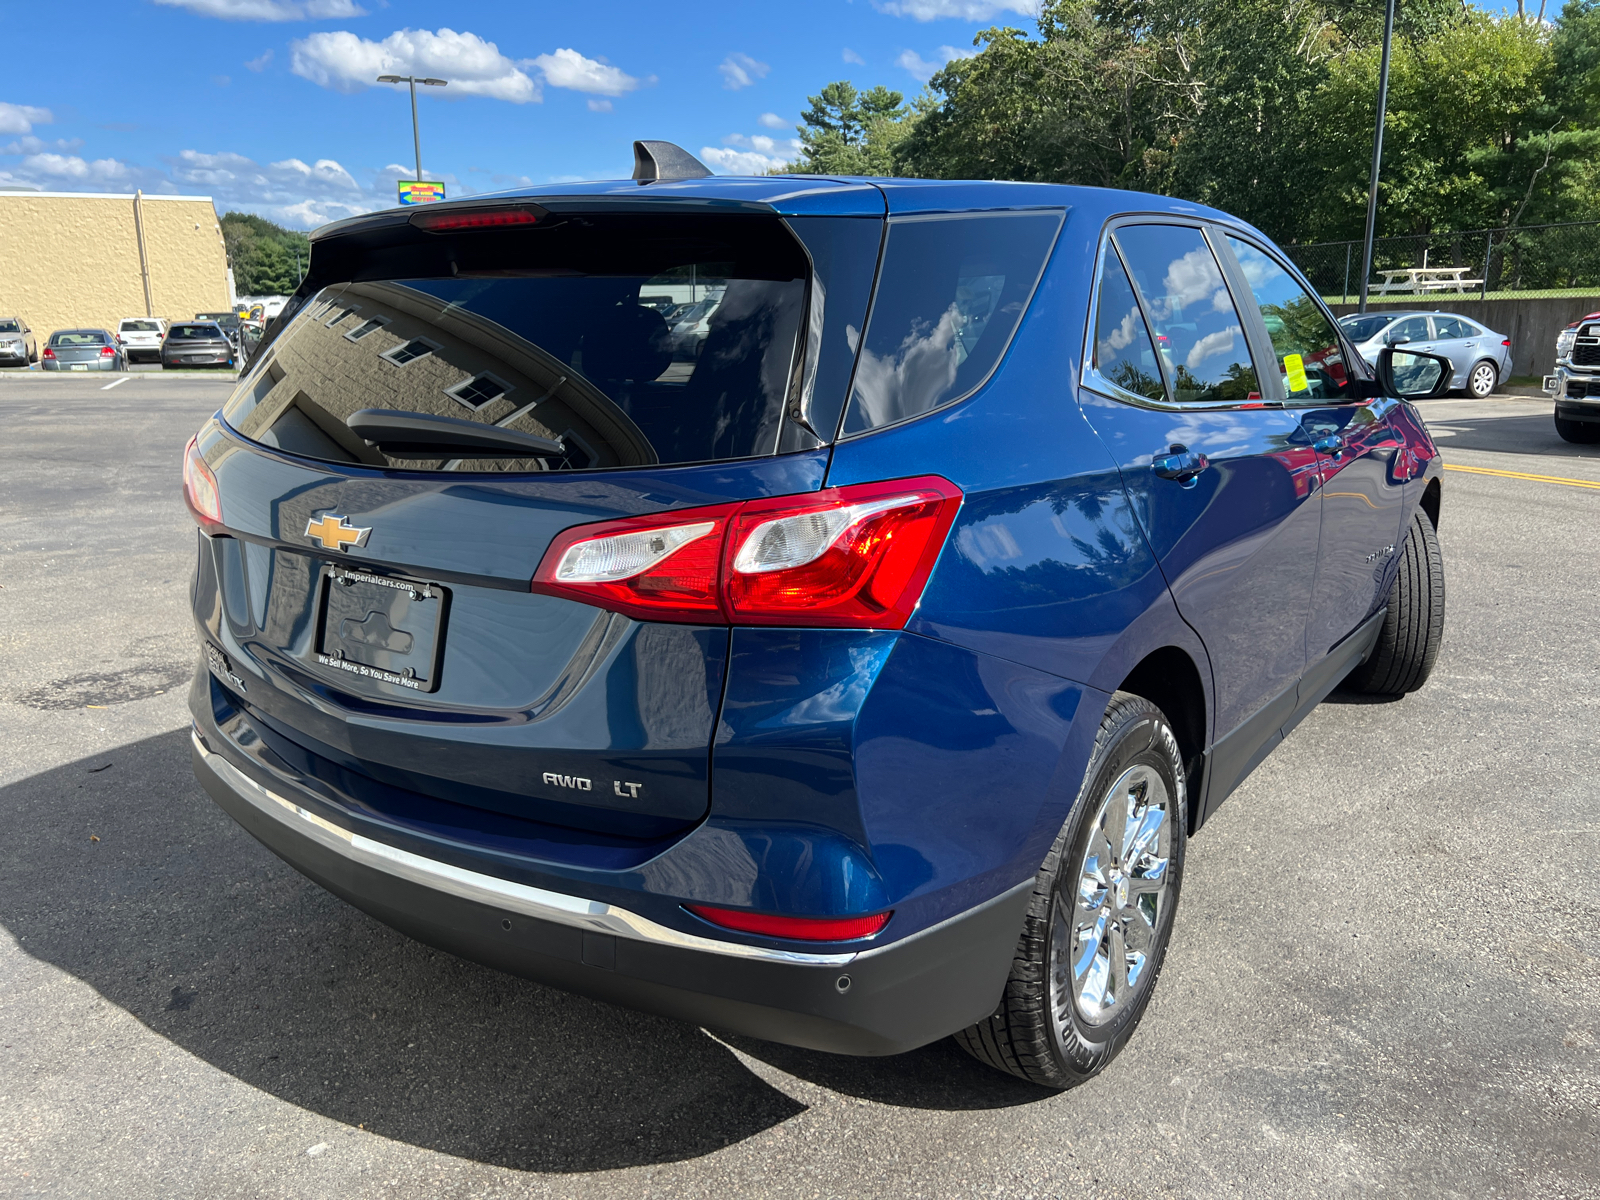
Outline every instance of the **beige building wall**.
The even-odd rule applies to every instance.
[[[114,330],[119,319],[147,314],[135,220],[135,195],[113,194],[0,192],[0,316],[21,316],[38,335],[40,347],[54,330],[88,327]],[[140,203],[150,275],[152,315],[176,319],[191,319],[196,312],[225,310],[230,304],[226,254],[219,223],[210,197],[144,196]]]

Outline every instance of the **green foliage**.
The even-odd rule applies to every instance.
[[[903,107],[904,95],[880,85],[862,94],[847,80],[830,83],[817,95],[808,97],[810,107],[802,114],[803,126],[799,128],[802,160],[789,169],[796,173],[878,176],[895,175],[894,151],[918,116],[916,109]]]
[[[1054,181],[1156,191],[1216,205],[1246,218],[1285,242],[1359,237],[1365,212],[1383,11],[1381,0],[1045,0],[1035,30],[995,27],[977,35],[978,55],[949,62],[911,106],[883,87],[861,95],[848,83],[831,84],[811,100],[801,132],[806,171]],[[1600,0],[1568,0],[1555,25],[1471,9],[1460,0],[1406,0],[1400,7],[1392,59],[1379,218],[1380,232],[1392,234],[1600,217]]]
[[[221,223],[229,260],[234,272],[236,290],[239,295],[289,295],[297,287],[309,260],[309,241],[305,234],[287,229],[257,215],[231,211],[223,216]]]

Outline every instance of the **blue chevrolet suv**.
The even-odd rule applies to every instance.
[[[1439,457],[1409,398],[1449,386],[1446,359],[1393,347],[1368,366],[1291,263],[1258,231],[1222,213],[1156,196],[1055,185],[806,177],[704,178],[656,150],[632,180],[569,185],[355,217],[314,234],[309,274],[230,398],[187,448],[183,490],[200,532],[192,599],[201,653],[192,693],[194,770],[215,801],[278,856],[333,893],[425,943],[561,988],[773,1041],[851,1054],[892,1055],[953,1034],[977,1058],[1051,1088],[1088,1079],[1124,1046],[1150,998],[1173,928],[1188,837],[1335,686],[1399,695],[1426,680],[1443,632]]]

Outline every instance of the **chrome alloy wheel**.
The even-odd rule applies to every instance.
[[[1050,949],[1052,1012],[1058,1037],[1069,1037],[1070,1006],[1087,1025],[1104,1025],[1126,1010],[1144,977],[1155,946],[1156,930],[1167,900],[1173,813],[1168,789],[1159,773],[1147,765],[1134,765],[1112,784],[1094,816],[1073,893],[1067,893],[1074,877],[1065,875],[1054,907]]]
[[[1475,398],[1483,398],[1492,394],[1498,380],[1496,368],[1488,362],[1481,362],[1474,367],[1469,378],[1469,391]]]

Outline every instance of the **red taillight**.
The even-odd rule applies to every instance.
[[[46,347],[42,352],[42,358],[53,359],[57,357],[53,349]]]
[[[205,533],[213,535],[223,532],[220,498],[215,477],[202,458],[197,445],[197,437],[192,437],[186,447],[183,472],[183,489],[185,501],[193,517]]]
[[[430,232],[440,232],[491,229],[533,225],[540,222],[546,211],[536,206],[519,205],[517,206],[416,212],[408,219],[412,226]]]
[[[1508,347],[1511,345],[1511,341],[1508,339],[1504,339],[1501,344],[1506,347]]]
[[[893,911],[873,915],[838,918],[814,918],[772,915],[739,910],[697,905],[686,905],[689,911],[715,925],[747,933],[806,941],[845,941],[869,937],[884,929]]]
[[[565,531],[554,539],[532,581],[532,590],[565,596],[646,620],[715,623],[723,621],[719,584],[719,570],[727,521],[739,505],[726,504],[580,526]]]
[[[100,352],[101,356],[114,356],[117,352],[116,347],[108,345],[103,347]]]
[[[917,603],[961,502],[961,491],[938,476],[829,489],[814,496],[750,502],[741,507],[731,526],[725,588],[728,609],[734,623],[903,628]]]
[[[811,494],[697,508],[576,527],[562,533],[552,542],[531,582],[532,590],[561,595],[651,621],[901,629],[915,608],[961,503],[962,493],[945,479],[930,476],[849,486]]]

